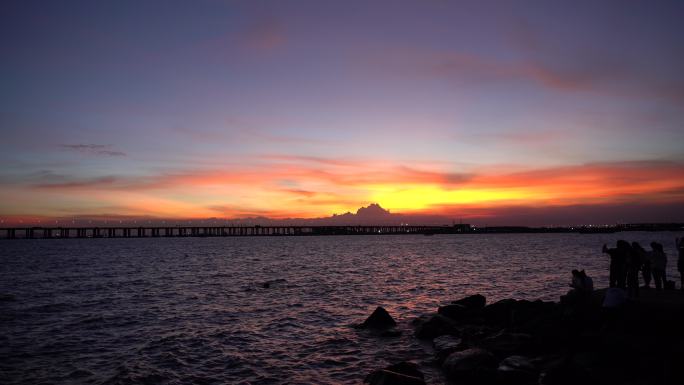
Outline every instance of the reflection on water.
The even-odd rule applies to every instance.
[[[441,304],[478,291],[491,301],[507,297],[555,300],[567,290],[571,268],[584,268],[600,288],[607,283],[608,257],[600,252],[601,245],[622,238],[647,245],[654,239],[664,244],[669,257],[669,275],[675,274],[674,239],[683,233],[622,233],[585,235],[573,234],[392,236],[363,236],[260,238],[30,240],[2,241],[0,250],[0,383],[148,384],[153,383],[357,383],[371,370],[402,359],[428,359],[430,347],[411,338],[410,319]],[[384,306],[396,318],[405,334],[398,338],[379,338],[349,327],[350,323],[363,320],[378,305]],[[437,371],[424,366],[429,381],[438,382]]]

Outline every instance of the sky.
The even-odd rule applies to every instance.
[[[684,4],[680,1],[240,1],[214,0],[178,1],[8,1],[0,5],[0,223],[49,223],[60,220],[119,218],[312,218],[353,211],[374,202],[395,213],[463,219],[473,223],[546,225],[553,224],[684,221]]]

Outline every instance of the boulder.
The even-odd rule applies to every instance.
[[[421,339],[432,339],[444,335],[457,333],[456,325],[453,320],[440,314],[436,314],[425,320],[421,320],[416,327],[415,336]]]
[[[511,315],[514,307],[517,301],[513,299],[504,299],[486,306],[482,309],[480,313],[487,322],[491,324],[509,324],[511,320]]]
[[[446,357],[455,351],[464,350],[464,345],[461,339],[457,337],[449,335],[444,335],[433,339],[433,345],[435,352],[436,357],[439,362],[443,362]]]
[[[396,326],[396,322],[384,308],[378,306],[374,311],[361,325],[361,327],[365,328],[380,329],[392,327]]]
[[[482,324],[470,324],[459,328],[460,336],[466,344],[476,346],[484,339],[494,334],[498,333],[501,329],[490,326]]]
[[[417,365],[411,362],[401,362],[382,369],[374,371],[365,377],[364,382],[373,385],[425,385],[424,376],[422,372],[418,369]]]
[[[456,301],[452,301],[452,304],[462,305],[463,306],[470,310],[476,310],[484,308],[486,304],[486,298],[482,295],[476,294],[474,295],[468,296]]]
[[[502,331],[494,335],[487,337],[480,342],[480,346],[500,356],[507,356],[524,353],[530,349],[533,340],[531,335],[523,333],[513,333]]]
[[[438,308],[438,313],[454,320],[461,320],[469,316],[470,312],[468,308],[462,305],[458,304],[449,304],[451,305],[442,306]]]
[[[384,369],[409,376],[416,377],[423,379],[424,377],[423,373],[419,369],[417,364],[412,362],[407,361],[403,361],[396,364],[390,365]]]
[[[509,356],[500,363],[497,372],[497,378],[500,383],[515,385],[532,384],[536,384],[539,376],[538,369],[530,358],[522,356]]]
[[[587,382],[589,376],[585,368],[577,365],[571,360],[566,357],[554,361],[546,365],[539,377],[538,385],[572,385],[580,383],[594,383],[593,381]]]
[[[539,300],[534,301],[520,300],[521,301],[516,301],[511,310],[511,323],[517,326],[521,326],[539,319],[544,319],[550,317],[553,313],[556,306],[554,302],[546,302]]]
[[[497,361],[493,354],[484,349],[477,348],[474,348],[452,353],[447,357],[442,365],[444,371],[448,378],[456,380],[475,381],[486,383],[491,380],[497,367]]]

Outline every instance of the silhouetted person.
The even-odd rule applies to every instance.
[[[594,287],[593,286],[593,279],[586,275],[584,270],[580,271],[576,270],[572,270],[572,280],[570,286],[579,292],[584,294],[588,294],[592,292]]]
[[[656,242],[652,242],[651,245],[652,251],[650,252],[651,262],[652,271],[655,284],[657,290],[661,290],[665,287],[666,277],[666,273],[667,257],[663,250],[663,246]]]
[[[646,288],[650,288],[650,284],[652,279],[651,262],[647,251],[637,242],[632,242],[632,251],[638,255],[641,261],[641,265],[642,275]]]
[[[629,250],[627,254],[626,262],[627,270],[627,293],[629,297],[638,297],[639,291],[639,281],[638,277],[639,273],[639,270],[642,265],[642,259],[640,255],[637,250],[630,246]]]
[[[676,247],[678,254],[678,260],[677,267],[680,274],[680,280],[681,282],[680,289],[684,291],[684,238],[676,238]]]
[[[561,297],[561,302],[565,304],[586,304],[593,290],[593,280],[586,275],[585,271],[572,270],[572,280],[570,284],[571,290],[566,295]]]
[[[609,286],[614,289],[615,287],[625,289],[626,271],[626,264],[627,256],[630,251],[629,243],[623,240],[617,240],[617,248],[608,248],[604,243],[602,251],[610,256],[610,263]]]

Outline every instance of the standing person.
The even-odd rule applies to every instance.
[[[639,291],[639,270],[642,264],[642,259],[637,250],[630,246],[627,252],[626,264],[627,268],[627,288],[629,297],[638,297]]]
[[[680,289],[684,292],[684,238],[676,238],[676,248],[678,252],[678,263],[677,265],[680,276],[681,285]]]
[[[641,261],[641,265],[642,275],[644,282],[644,287],[649,289],[652,278],[651,263],[648,252],[637,242],[632,242],[632,251],[638,255]]]
[[[630,248],[629,243],[623,240],[617,240],[617,248],[608,248],[604,243],[602,251],[610,256],[610,263],[609,286],[612,288],[618,288],[625,289],[626,265],[627,254]]]
[[[651,245],[652,250],[650,253],[651,255],[652,271],[655,284],[657,290],[661,290],[664,288],[666,280],[666,273],[667,257],[663,250],[663,245],[656,242],[652,242]]]

